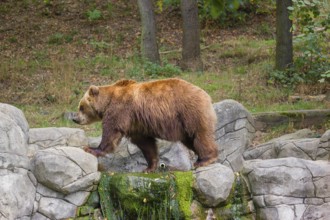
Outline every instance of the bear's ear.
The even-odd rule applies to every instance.
[[[88,92],[89,96],[94,97],[98,95],[99,93],[99,88],[96,86],[93,85],[89,87],[89,94]]]

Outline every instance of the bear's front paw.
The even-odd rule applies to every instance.
[[[106,155],[106,153],[100,149],[98,148],[91,148],[87,146],[83,148],[86,152],[90,153],[97,157],[104,156]]]

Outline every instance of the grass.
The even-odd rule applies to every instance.
[[[74,58],[67,54],[65,49],[54,58],[41,51],[35,51],[35,58],[27,61],[18,58],[2,64],[0,80],[10,79],[15,86],[21,86],[23,91],[19,91],[20,100],[16,105],[23,110],[31,127],[48,127],[52,126],[79,127],[73,123],[63,119],[63,113],[69,111],[75,111],[81,97],[90,84],[108,84],[120,78],[131,78],[139,80],[146,80],[164,77],[160,75],[148,75],[141,61],[135,54],[127,58],[112,56],[97,49],[94,56]],[[182,78],[199,86],[209,93],[215,103],[225,99],[234,99],[240,102],[251,112],[279,111],[301,109],[326,108],[326,104],[315,102],[307,102],[287,103],[287,97],[294,92],[289,89],[275,87],[267,85],[267,79],[268,73],[272,66],[272,61],[274,41],[266,40],[250,40],[239,38],[235,40],[226,41],[220,44],[215,44],[204,50],[205,56],[209,56],[210,50],[215,54],[205,62],[212,67],[202,73],[180,72],[174,72],[174,76]],[[82,127],[90,135],[100,135],[100,124]],[[39,75],[41,80],[37,82],[31,82],[26,87],[18,81],[25,79],[34,78]],[[171,54],[168,59],[176,58]],[[211,64],[218,61],[219,65]],[[31,83],[36,83],[32,87]],[[11,72],[15,74],[7,74]]]
[[[263,23],[252,30],[250,34],[237,34],[215,41],[207,34],[203,34],[202,56],[206,71],[197,73],[181,72],[177,66],[181,57],[180,46],[174,44],[176,39],[170,37],[160,46],[162,59],[165,65],[161,67],[153,65],[144,65],[139,56],[139,37],[137,33],[133,41],[128,42],[125,33],[132,29],[130,25],[134,25],[134,19],[126,27],[120,26],[122,31],[107,31],[108,24],[101,26],[105,19],[101,19],[96,22],[89,22],[86,16],[86,21],[82,22],[83,26],[64,27],[40,36],[39,44],[30,44],[22,41],[19,35],[8,36],[0,45],[3,52],[0,56],[0,87],[1,91],[0,102],[12,104],[23,110],[31,127],[46,127],[55,126],[78,127],[74,123],[63,120],[63,114],[68,111],[76,111],[78,102],[90,84],[101,85],[109,84],[121,78],[128,78],[142,81],[172,76],[182,78],[201,87],[209,93],[215,103],[225,99],[234,99],[240,102],[251,112],[279,111],[299,109],[328,108],[328,104],[317,102],[305,102],[289,103],[286,98],[296,92],[287,88],[268,85],[269,74],[273,67],[275,54],[275,42],[270,33],[272,32],[268,23]],[[108,4],[100,8],[102,15],[112,20],[117,19],[115,4],[110,10]],[[81,127],[90,135],[99,135],[101,128],[100,124]],[[11,13],[18,14],[9,4],[0,5],[0,10],[7,14]],[[52,18],[37,13],[38,22],[45,21],[52,22]],[[266,33],[267,37],[257,37],[262,33]],[[133,8],[125,8],[126,12]],[[38,27],[39,22],[32,25]],[[252,32],[258,32],[255,36]],[[166,41],[172,43],[166,45]],[[19,50],[16,54],[14,49]],[[40,28],[36,31],[44,30]],[[120,49],[126,47],[130,49]]]

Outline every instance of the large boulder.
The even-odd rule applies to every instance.
[[[115,150],[114,154],[109,154],[105,157],[98,157],[99,167],[103,170],[111,172],[140,172],[147,167],[147,163],[141,151],[137,146],[133,144],[127,139],[123,138],[119,145]],[[158,150],[159,150],[160,160],[159,164],[165,167],[166,170],[177,170],[186,171],[192,169],[192,163],[191,159],[192,157],[188,149],[179,142],[170,142],[162,140],[157,140]],[[94,138],[90,140],[90,146],[97,147],[102,138]]]
[[[195,180],[194,189],[198,197],[198,201],[204,205],[208,207],[215,207],[222,202],[226,201],[231,191],[235,178],[235,176],[232,170],[226,166],[217,163],[204,167],[201,167],[196,170],[194,174],[195,176]]]
[[[290,157],[294,157],[309,160],[330,160],[330,130],[324,133],[321,138],[315,138],[316,135],[308,129],[303,129],[291,134],[288,134],[272,140],[266,143],[259,145],[255,147],[252,147],[245,151],[243,155],[246,160],[259,159],[270,159]]]
[[[0,103],[0,187],[0,219],[18,219],[27,218],[34,211],[34,203],[37,183],[34,176],[30,171],[30,162],[27,156],[27,143],[28,137],[27,133],[29,128],[23,113],[18,109],[12,106]]]
[[[248,147],[250,145],[255,134],[254,121],[252,115],[241,104],[236,101],[232,100],[225,100],[214,104],[214,108],[218,117],[218,121],[215,134],[219,149],[219,157],[218,162],[219,162],[231,168],[236,172],[240,171],[243,165],[243,153]]]
[[[45,149],[58,146],[66,146],[77,147],[81,148],[88,145],[88,139],[85,134],[85,132],[81,129],[73,128],[59,127],[61,128],[53,127],[47,128],[33,128],[29,130],[29,150],[28,154],[31,158],[39,150]]]
[[[244,165],[243,172],[249,183],[250,190],[257,209],[257,218],[262,219],[272,219],[276,220],[285,219],[291,220],[296,219],[326,219],[329,213],[330,201],[330,192],[329,188],[330,174],[330,163],[326,161],[313,161],[295,158],[287,158],[263,160],[254,160],[246,161]]]
[[[3,103],[0,103],[0,112],[6,115],[12,119],[15,123],[16,125],[20,127],[20,128],[24,134],[25,140],[25,142],[28,142],[28,136],[29,126],[27,121],[25,117],[23,112],[19,109],[11,105]]]
[[[97,170],[98,165],[97,158],[90,154],[85,152],[81,149],[72,147],[57,147],[53,148],[49,148],[45,150],[41,150],[36,153],[33,159],[33,170],[38,182],[49,188],[62,193],[67,194],[83,190],[90,191],[92,186],[96,184],[100,178],[100,174]]]
[[[26,217],[30,216],[34,209],[34,203],[36,190],[35,186],[35,182],[33,180],[34,176],[30,172],[25,169],[17,168],[13,168],[8,169],[4,169],[0,168],[0,215],[0,219],[17,219]]]

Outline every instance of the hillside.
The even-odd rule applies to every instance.
[[[23,110],[32,126],[69,125],[60,117],[64,112],[75,110],[80,98],[90,84],[108,84],[120,78],[132,78],[138,80],[146,80],[171,76],[183,78],[202,87],[212,96],[214,102],[229,98],[238,100],[252,112],[261,111],[294,109],[327,108],[330,104],[326,102],[301,102],[294,104],[288,102],[288,96],[295,93],[308,95],[323,94],[327,91],[328,85],[324,84],[309,86],[303,85],[294,91],[286,88],[270,85],[268,79],[274,60],[275,33],[273,9],[265,13],[249,14],[245,21],[240,23],[236,21],[226,26],[206,19],[201,23],[202,55],[205,68],[203,73],[193,73],[181,72],[177,66],[181,57],[180,51],[182,36],[180,10],[175,7],[169,7],[156,14],[159,46],[164,68],[156,66],[144,66],[139,58],[140,38],[140,20],[136,1],[95,0],[91,1],[35,1],[31,0],[19,1],[2,0],[0,6],[0,88],[1,92],[0,101],[18,106]]]

